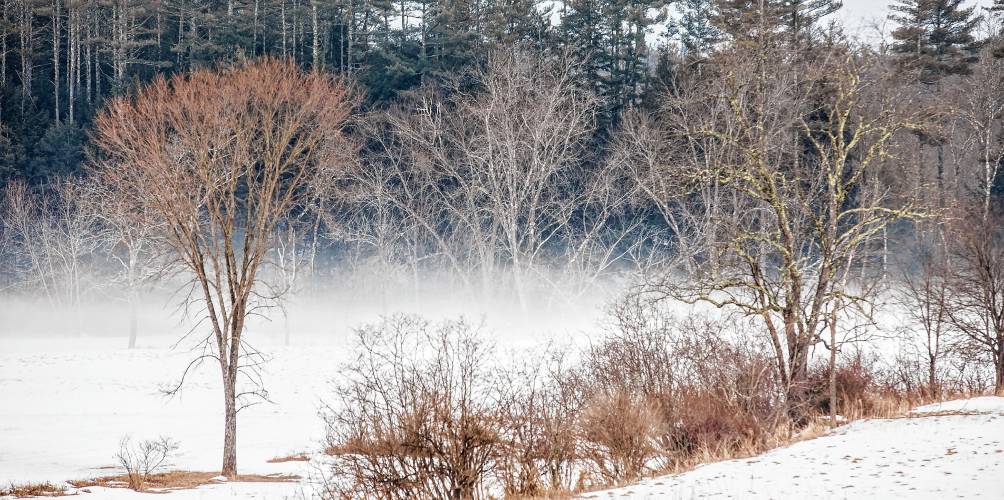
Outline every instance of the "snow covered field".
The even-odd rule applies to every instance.
[[[115,459],[121,437],[129,435],[138,440],[168,436],[180,442],[180,450],[172,462],[178,470],[219,471],[222,445],[222,400],[217,366],[205,365],[191,378],[180,395],[169,400],[158,389],[177,380],[192,355],[188,350],[168,350],[169,337],[141,339],[139,349],[125,350],[122,339],[100,338],[11,340],[0,340],[0,484],[71,480],[118,474]],[[241,412],[238,418],[238,471],[242,473],[292,473],[308,478],[313,472],[311,464],[302,462],[268,463],[269,459],[320,448],[324,429],[317,411],[349,343],[343,338],[333,337],[326,341],[299,342],[295,347],[260,345],[273,358],[266,368],[265,385],[274,404],[263,403]],[[309,484],[234,483],[171,494],[180,498],[309,498]],[[92,489],[97,491],[93,498],[130,498],[131,491]]]
[[[168,399],[160,390],[176,383],[195,353],[184,346],[171,348],[179,339],[178,319],[157,311],[143,320],[137,349],[127,349],[124,336],[96,336],[103,331],[117,332],[125,322],[110,308],[107,314],[88,314],[88,325],[74,330],[64,315],[48,314],[60,327],[35,327],[25,336],[0,320],[0,356],[0,486],[50,481],[54,483],[121,474],[115,458],[122,437],[131,436],[134,442],[166,436],[180,442],[171,469],[198,471],[219,471],[222,458],[223,406],[219,367],[209,361],[189,377],[180,395]],[[267,463],[270,459],[302,453],[314,454],[323,447],[324,425],[319,412],[342,363],[352,354],[353,327],[378,319],[378,312],[356,310],[352,316],[342,314],[343,308],[315,308],[314,315],[300,314],[290,346],[283,345],[282,321],[252,327],[244,337],[270,358],[263,371],[263,384],[271,400],[243,410],[238,417],[237,452],[239,474],[294,474],[303,478],[300,483],[230,483],[171,493],[171,498],[310,498],[321,467],[312,462]],[[593,318],[580,314],[578,327],[558,328],[534,329],[502,320],[485,327],[491,332],[509,331],[499,349],[538,345],[550,338],[564,338],[592,323]],[[126,489],[91,488],[90,498],[150,498]],[[1,317],[23,325],[24,310],[12,307],[0,312]],[[447,310],[428,317],[457,317],[457,313]],[[562,316],[553,319],[566,325],[575,323]]]
[[[856,421],[819,438],[801,442],[751,458],[708,464],[686,473],[649,479],[636,485],[584,495],[583,498],[619,500],[725,498],[732,499],[946,499],[951,498],[1004,499],[1004,398],[984,397],[917,408],[908,418]]]
[[[0,338],[0,484],[71,480],[119,474],[114,457],[123,435],[138,440],[168,436],[181,442],[173,468],[212,472],[220,467],[222,407],[217,367],[206,365],[191,378],[180,396],[168,400],[157,389],[176,381],[193,354],[185,349],[169,349],[174,336],[141,337],[139,349],[124,349],[122,338]],[[709,464],[684,474],[650,479],[629,487],[587,494],[583,498],[649,499],[734,498],[1004,498],[1004,398],[985,397],[919,408],[908,418],[854,422],[827,435],[748,459]],[[347,328],[324,335],[296,337],[293,346],[283,347],[280,336],[260,336],[254,343],[272,356],[263,378],[272,401],[247,409],[239,415],[238,467],[240,473],[301,475],[300,483],[230,483],[172,492],[167,497],[180,499],[221,498],[311,499],[313,478],[317,477],[319,464],[310,462],[267,463],[269,459],[303,452],[314,453],[322,446],[323,424],[317,413],[352,343]],[[126,489],[91,488],[86,498],[132,499],[149,497]]]

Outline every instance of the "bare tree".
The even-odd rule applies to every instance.
[[[128,345],[130,349],[135,347],[138,335],[137,307],[144,287],[166,270],[162,257],[164,227],[148,206],[132,204],[110,186],[92,182],[87,185],[90,210],[99,222],[97,232],[101,245],[118,269],[115,281],[123,287],[129,311],[129,330]]]
[[[93,260],[93,254],[98,245],[95,213],[88,209],[82,184],[73,179],[66,179],[33,189],[18,180],[5,186],[3,218],[5,227],[12,234],[14,250],[19,256],[25,270],[28,285],[40,290],[53,306],[69,308],[79,315],[82,296],[87,286],[85,270]]]
[[[684,166],[676,170],[693,189],[716,185],[726,190],[729,210],[702,209],[704,216],[716,219],[717,237],[709,241],[721,269],[702,269],[658,283],[660,289],[689,303],[704,302],[762,319],[774,350],[777,374],[787,393],[792,416],[799,420],[805,415],[805,386],[810,348],[820,341],[821,328],[835,320],[834,312],[865,299],[848,286],[849,269],[856,265],[858,252],[891,222],[914,213],[909,199],[895,200],[876,183],[897,132],[915,126],[911,117],[901,112],[907,96],[883,94],[875,83],[882,75],[877,64],[836,51],[806,67],[791,61],[767,41],[723,55],[721,74],[670,104],[671,122],[682,127],[675,132],[681,153],[674,156]]]
[[[948,339],[952,330],[950,319],[952,277],[948,257],[945,253],[935,231],[924,231],[919,227],[915,243],[916,247],[911,254],[912,265],[904,265],[903,275],[899,289],[899,299],[907,316],[915,326],[920,328],[921,342],[927,370],[927,390],[932,397],[940,394],[939,365],[949,345]]]
[[[955,240],[953,265],[956,269],[951,288],[949,315],[953,326],[963,334],[975,351],[990,359],[994,370],[995,394],[1004,394],[1004,230],[1001,225],[1004,220],[997,212],[992,212],[985,218],[975,215],[982,212],[981,207],[980,211],[960,219],[954,227]]]
[[[519,51],[495,54],[486,68],[471,75],[477,85],[471,91],[465,80],[453,82],[444,103],[428,98],[417,105],[418,114],[393,122],[399,137],[422,161],[420,168],[429,169],[423,189],[435,190],[441,213],[446,213],[452,230],[450,241],[463,250],[448,253],[453,259],[462,254],[478,272],[485,295],[496,278],[496,269],[505,269],[520,306],[526,311],[530,283],[546,247],[563,237],[579,195],[573,185],[591,135],[596,98],[575,88],[568,65],[550,63]]]
[[[967,187],[978,193],[982,209],[983,217],[989,217],[994,185],[997,181],[1004,161],[1004,59],[997,57],[989,50],[984,50],[980,62],[974,68],[974,73],[961,82],[962,90],[953,90],[963,100],[958,111],[971,134],[964,140],[958,140],[959,143],[973,142],[976,147],[978,170],[973,183]]]
[[[319,73],[305,74],[291,63],[267,59],[231,68],[198,71],[155,81],[132,97],[115,99],[96,120],[94,140],[101,154],[94,158],[94,171],[104,183],[136,207],[145,207],[164,221],[167,241],[181,266],[191,275],[191,304],[198,306],[209,331],[201,341],[203,353],[191,362],[189,369],[207,359],[215,360],[220,367],[225,411],[222,474],[229,477],[236,476],[236,420],[238,411],[250,403],[248,398],[262,394],[255,372],[259,355],[242,337],[247,317],[273,304],[280,296],[263,285],[259,271],[272,254],[278,227],[304,209],[316,177],[328,175],[338,164],[332,160],[345,153],[341,130],[354,102],[345,86]],[[242,375],[254,387],[241,392],[237,379]]]

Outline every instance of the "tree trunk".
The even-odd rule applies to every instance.
[[[236,463],[236,428],[237,418],[235,378],[225,374],[224,377],[224,398],[225,410],[224,433],[223,458],[221,474],[229,479],[235,479],[237,474]]]
[[[322,71],[322,61],[320,48],[318,11],[317,0],[311,0],[312,18],[312,69],[315,71]]]
[[[290,343],[290,332],[289,315],[288,311],[284,313],[284,345],[289,347]]]
[[[792,319],[786,319],[785,329],[790,351],[789,360],[789,367],[790,375],[788,380],[787,401],[789,414],[796,426],[801,427],[807,423],[807,391],[806,382],[808,370],[808,345],[800,339],[797,333],[797,327]]]
[[[998,351],[994,360],[996,364],[995,369],[995,394],[999,396],[1004,396],[1004,341],[998,341]]]
[[[136,301],[134,297],[130,296],[129,301],[130,314],[129,325],[129,339],[128,348],[131,349],[135,348],[137,339],[137,312]]]
[[[932,397],[938,397],[940,391],[938,387],[936,367],[937,362],[937,358],[934,356],[929,356],[929,391]]]
[[[831,428],[836,428],[838,423],[837,420],[837,400],[836,377],[837,345],[836,309],[831,315],[829,324],[830,336],[829,376],[829,398],[830,424]]]
[[[52,55],[53,65],[53,91],[54,123],[58,124],[60,121],[60,106],[59,102],[60,84],[60,76],[59,72],[60,60],[59,61],[60,47],[59,39],[60,33],[60,5],[59,0],[53,0],[52,31],[52,39],[53,51]]]

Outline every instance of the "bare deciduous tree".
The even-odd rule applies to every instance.
[[[88,184],[89,208],[98,220],[97,237],[118,270],[115,281],[123,287],[129,311],[129,327],[128,348],[134,348],[138,337],[138,326],[137,307],[144,287],[165,270],[161,257],[163,242],[164,227],[147,206],[133,204],[106,185],[92,182]]]
[[[992,212],[985,218],[973,213],[959,221],[953,232],[956,236],[953,255],[954,276],[952,281],[948,312],[953,326],[965,336],[976,352],[980,353],[991,361],[994,370],[995,390],[996,394],[1004,394],[1004,231],[1000,214]]]
[[[941,243],[933,230],[918,234],[916,241],[917,246],[912,255],[913,264],[904,269],[899,291],[900,302],[912,324],[920,329],[920,342],[927,369],[927,390],[931,396],[936,396],[940,393],[939,372],[939,363],[946,353],[952,328],[950,317],[952,276],[948,258]]]
[[[723,55],[722,74],[669,104],[680,154],[674,156],[683,166],[676,171],[691,188],[680,196],[715,185],[727,191],[728,211],[709,204],[697,213],[715,220],[716,238],[705,238],[717,266],[671,277],[658,287],[686,303],[704,302],[762,319],[774,350],[777,375],[787,390],[792,416],[801,421],[807,402],[804,395],[810,348],[820,341],[821,328],[836,319],[835,312],[865,299],[848,286],[849,270],[858,266],[862,248],[894,220],[914,214],[909,199],[894,200],[876,183],[877,173],[886,166],[893,137],[914,124],[911,117],[901,112],[905,97],[882,94],[873,82],[882,75],[869,59],[857,60],[838,51],[814,62],[812,70],[789,60],[767,42]],[[699,200],[706,204],[722,198],[703,196]]]
[[[29,285],[41,291],[53,306],[69,308],[79,315],[80,303],[87,284],[86,268],[93,260],[93,254],[99,243],[96,230],[96,214],[86,202],[86,194],[83,185],[76,179],[66,179],[32,189],[19,180],[11,183],[4,188],[3,223],[13,241],[14,250],[22,264]]]
[[[165,222],[166,240],[180,264],[192,277],[191,300],[199,307],[209,331],[201,342],[203,352],[188,368],[210,358],[218,363],[222,380],[225,413],[222,473],[230,478],[236,476],[236,417],[252,396],[261,395],[255,372],[257,354],[242,337],[247,317],[273,304],[278,297],[263,287],[259,271],[272,253],[279,225],[302,211],[311,198],[315,178],[329,174],[346,147],[341,131],[354,101],[345,86],[319,73],[305,74],[291,63],[267,59],[221,70],[200,70],[151,83],[134,96],[115,99],[97,119],[93,138],[101,153],[94,160],[95,174],[124,200],[149,210]],[[237,380],[245,375],[255,388],[241,391]]]
[[[467,80],[456,81],[449,89],[449,97],[440,103],[430,98],[420,103],[416,114],[392,121],[397,134],[413,156],[420,159],[419,175],[411,179],[425,182],[408,196],[429,192],[435,193],[436,215],[445,214],[450,226],[449,244],[458,246],[446,254],[455,261],[466,260],[478,273],[486,294],[496,280],[496,269],[505,269],[521,307],[526,311],[530,283],[546,247],[562,238],[582,194],[574,186],[594,125],[596,98],[575,88],[568,65],[549,63],[521,51],[495,54],[485,70],[477,70],[472,76],[476,84],[471,90]],[[421,227],[439,228],[427,220]],[[419,210],[409,210],[409,215],[417,215]],[[445,238],[439,236],[438,241],[445,246]]]

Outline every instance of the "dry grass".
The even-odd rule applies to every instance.
[[[653,472],[649,477],[680,474],[694,470],[697,466],[717,462],[750,458],[774,449],[790,446],[800,442],[817,438],[827,433],[831,428],[829,416],[816,414],[807,425],[794,434],[783,428],[779,428],[766,439],[760,442],[748,440],[733,446],[722,446],[714,448],[703,447],[672,461],[664,468]],[[839,427],[861,419],[888,419],[921,418],[941,416],[979,415],[979,412],[956,411],[932,412],[920,414],[910,413],[913,408],[939,402],[969,398],[983,394],[957,392],[959,393],[943,394],[940,398],[912,396],[883,391],[875,394],[870,394],[867,404],[852,406]],[[582,492],[604,490],[616,485],[607,484],[585,489]]]
[[[0,496],[12,496],[16,498],[47,497],[54,497],[70,495],[67,491],[65,486],[55,484],[48,482],[40,483],[12,484],[7,488],[0,488]]]
[[[575,497],[580,494],[565,490],[560,490],[558,491],[549,491],[543,494],[538,495],[522,496],[518,495],[514,496],[510,495],[505,496],[506,500],[567,500]]]
[[[152,474],[147,477],[146,484],[147,489],[162,492],[174,490],[195,488],[200,486],[217,483],[211,479],[220,476],[217,472],[171,471],[160,473]],[[92,487],[129,488],[129,479],[127,475],[114,475],[101,477],[89,480],[73,481],[68,482],[76,488]],[[249,475],[239,475],[232,482],[293,482],[299,480],[299,476],[284,474],[277,474],[261,475],[251,474]]]
[[[305,462],[310,461],[310,455],[306,453],[299,453],[285,456],[280,456],[272,458],[267,461],[269,463],[275,463],[298,462]]]

